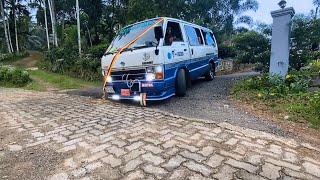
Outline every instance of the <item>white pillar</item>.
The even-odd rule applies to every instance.
[[[291,21],[295,13],[294,9],[291,7],[292,8],[287,8],[271,12],[272,18],[273,16],[272,37],[271,51],[270,66],[270,74],[273,75],[278,75],[283,78],[287,75],[288,71],[289,63],[290,39]]]

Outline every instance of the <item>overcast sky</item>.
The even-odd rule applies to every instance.
[[[257,12],[251,12],[245,13],[253,17],[254,21],[265,22],[263,23],[271,24],[272,22],[272,18],[270,13],[271,11],[279,9],[278,2],[280,2],[280,0],[258,0],[259,6],[259,8]],[[287,7],[293,7],[297,13],[309,14],[312,9],[315,9],[312,3],[313,0],[287,0]]]

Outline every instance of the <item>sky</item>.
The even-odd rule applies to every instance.
[[[256,22],[261,22],[269,24],[273,23],[272,22],[272,18],[270,13],[271,11],[280,9],[279,5],[278,7],[278,2],[280,2],[280,0],[257,0],[259,4],[259,8],[257,12],[255,12],[251,11],[244,14],[251,16],[254,20]],[[295,10],[297,15],[298,14],[309,14],[312,9],[315,9],[312,3],[313,0],[287,0],[287,6],[285,7],[293,7]]]

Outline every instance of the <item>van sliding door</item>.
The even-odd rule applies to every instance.
[[[188,44],[184,41],[185,37],[183,35],[182,31],[182,27],[180,23],[171,21],[168,21],[167,25],[165,29],[165,34],[163,48],[162,46],[163,57],[165,60],[166,75],[166,79],[170,79],[171,77],[171,82],[168,82],[170,86],[174,86],[175,81],[174,76],[177,68],[181,66],[189,64],[190,55],[188,47]]]
[[[205,58],[206,56],[206,51],[201,31],[197,28],[187,25],[185,25],[185,31],[188,38],[188,40],[190,47],[191,58],[190,59],[190,66],[189,64],[188,68],[190,71],[191,77],[192,79],[196,79],[200,76],[206,71],[208,67],[207,66],[208,63]]]

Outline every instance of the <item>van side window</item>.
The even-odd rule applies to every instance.
[[[216,46],[215,41],[213,37],[213,34],[209,32],[205,31],[202,31],[205,41],[205,44],[210,46],[214,46],[215,47]]]
[[[181,31],[180,24],[175,22],[171,22],[169,21],[167,25],[167,27],[166,32],[164,45],[167,46],[171,46],[172,42],[183,42],[182,32]]]
[[[204,44],[201,34],[200,30],[197,28],[195,29],[196,31],[199,43],[202,45]]]
[[[192,46],[199,46],[200,44],[199,39],[197,34],[196,29],[190,26],[186,25],[185,28],[186,33],[189,41],[189,44]]]

